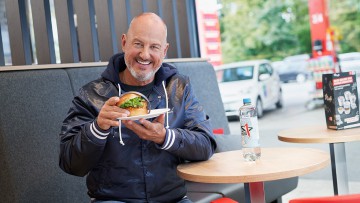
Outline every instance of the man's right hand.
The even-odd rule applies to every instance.
[[[122,117],[127,117],[130,113],[130,112],[124,109],[118,107],[116,104],[119,100],[119,97],[111,97],[111,98],[107,100],[101,109],[97,118],[97,125],[103,130],[107,130],[112,126],[117,127],[115,126],[119,126],[119,122],[117,118]]]

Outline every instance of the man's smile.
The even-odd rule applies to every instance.
[[[137,59],[136,58],[136,62],[137,62],[143,65],[148,65],[152,62],[148,61],[144,61]]]

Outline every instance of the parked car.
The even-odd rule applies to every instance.
[[[293,66],[291,66],[285,62],[283,61],[274,61],[276,62],[272,62],[272,65],[275,70],[279,75],[280,79],[280,81],[284,83],[297,82],[302,83],[300,82],[305,82],[309,77],[309,73],[306,72],[302,70],[300,70]]]
[[[300,55],[288,56],[282,61],[271,62],[274,68],[278,73],[281,81],[285,83],[292,82],[304,82],[309,79],[311,78],[311,74],[309,70],[307,68],[307,61],[310,57],[306,54],[302,54]]]
[[[263,111],[274,107],[281,108],[283,105],[283,101],[281,83],[278,74],[273,69],[270,60],[255,60],[232,63],[222,65],[216,67],[217,75],[220,75],[219,87],[226,114],[228,118],[239,117],[238,112],[239,107],[243,105],[242,98],[250,98],[253,104],[256,105],[258,117],[261,118],[263,115]]]
[[[352,52],[348,53],[338,54],[339,61],[341,70],[342,72],[355,71],[356,71],[359,76],[360,72],[360,52]]]

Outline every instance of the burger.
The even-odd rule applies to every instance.
[[[132,91],[125,93],[120,96],[120,100],[118,101],[116,105],[121,108],[128,110],[130,113],[129,117],[130,116],[135,116],[149,114],[150,112],[150,105],[148,100],[147,97],[142,94],[138,92]]]

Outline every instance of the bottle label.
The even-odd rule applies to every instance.
[[[243,147],[256,147],[260,146],[259,141],[258,122],[257,118],[255,117],[251,117],[249,118],[243,117],[240,122],[241,122],[241,126],[242,142]]]

